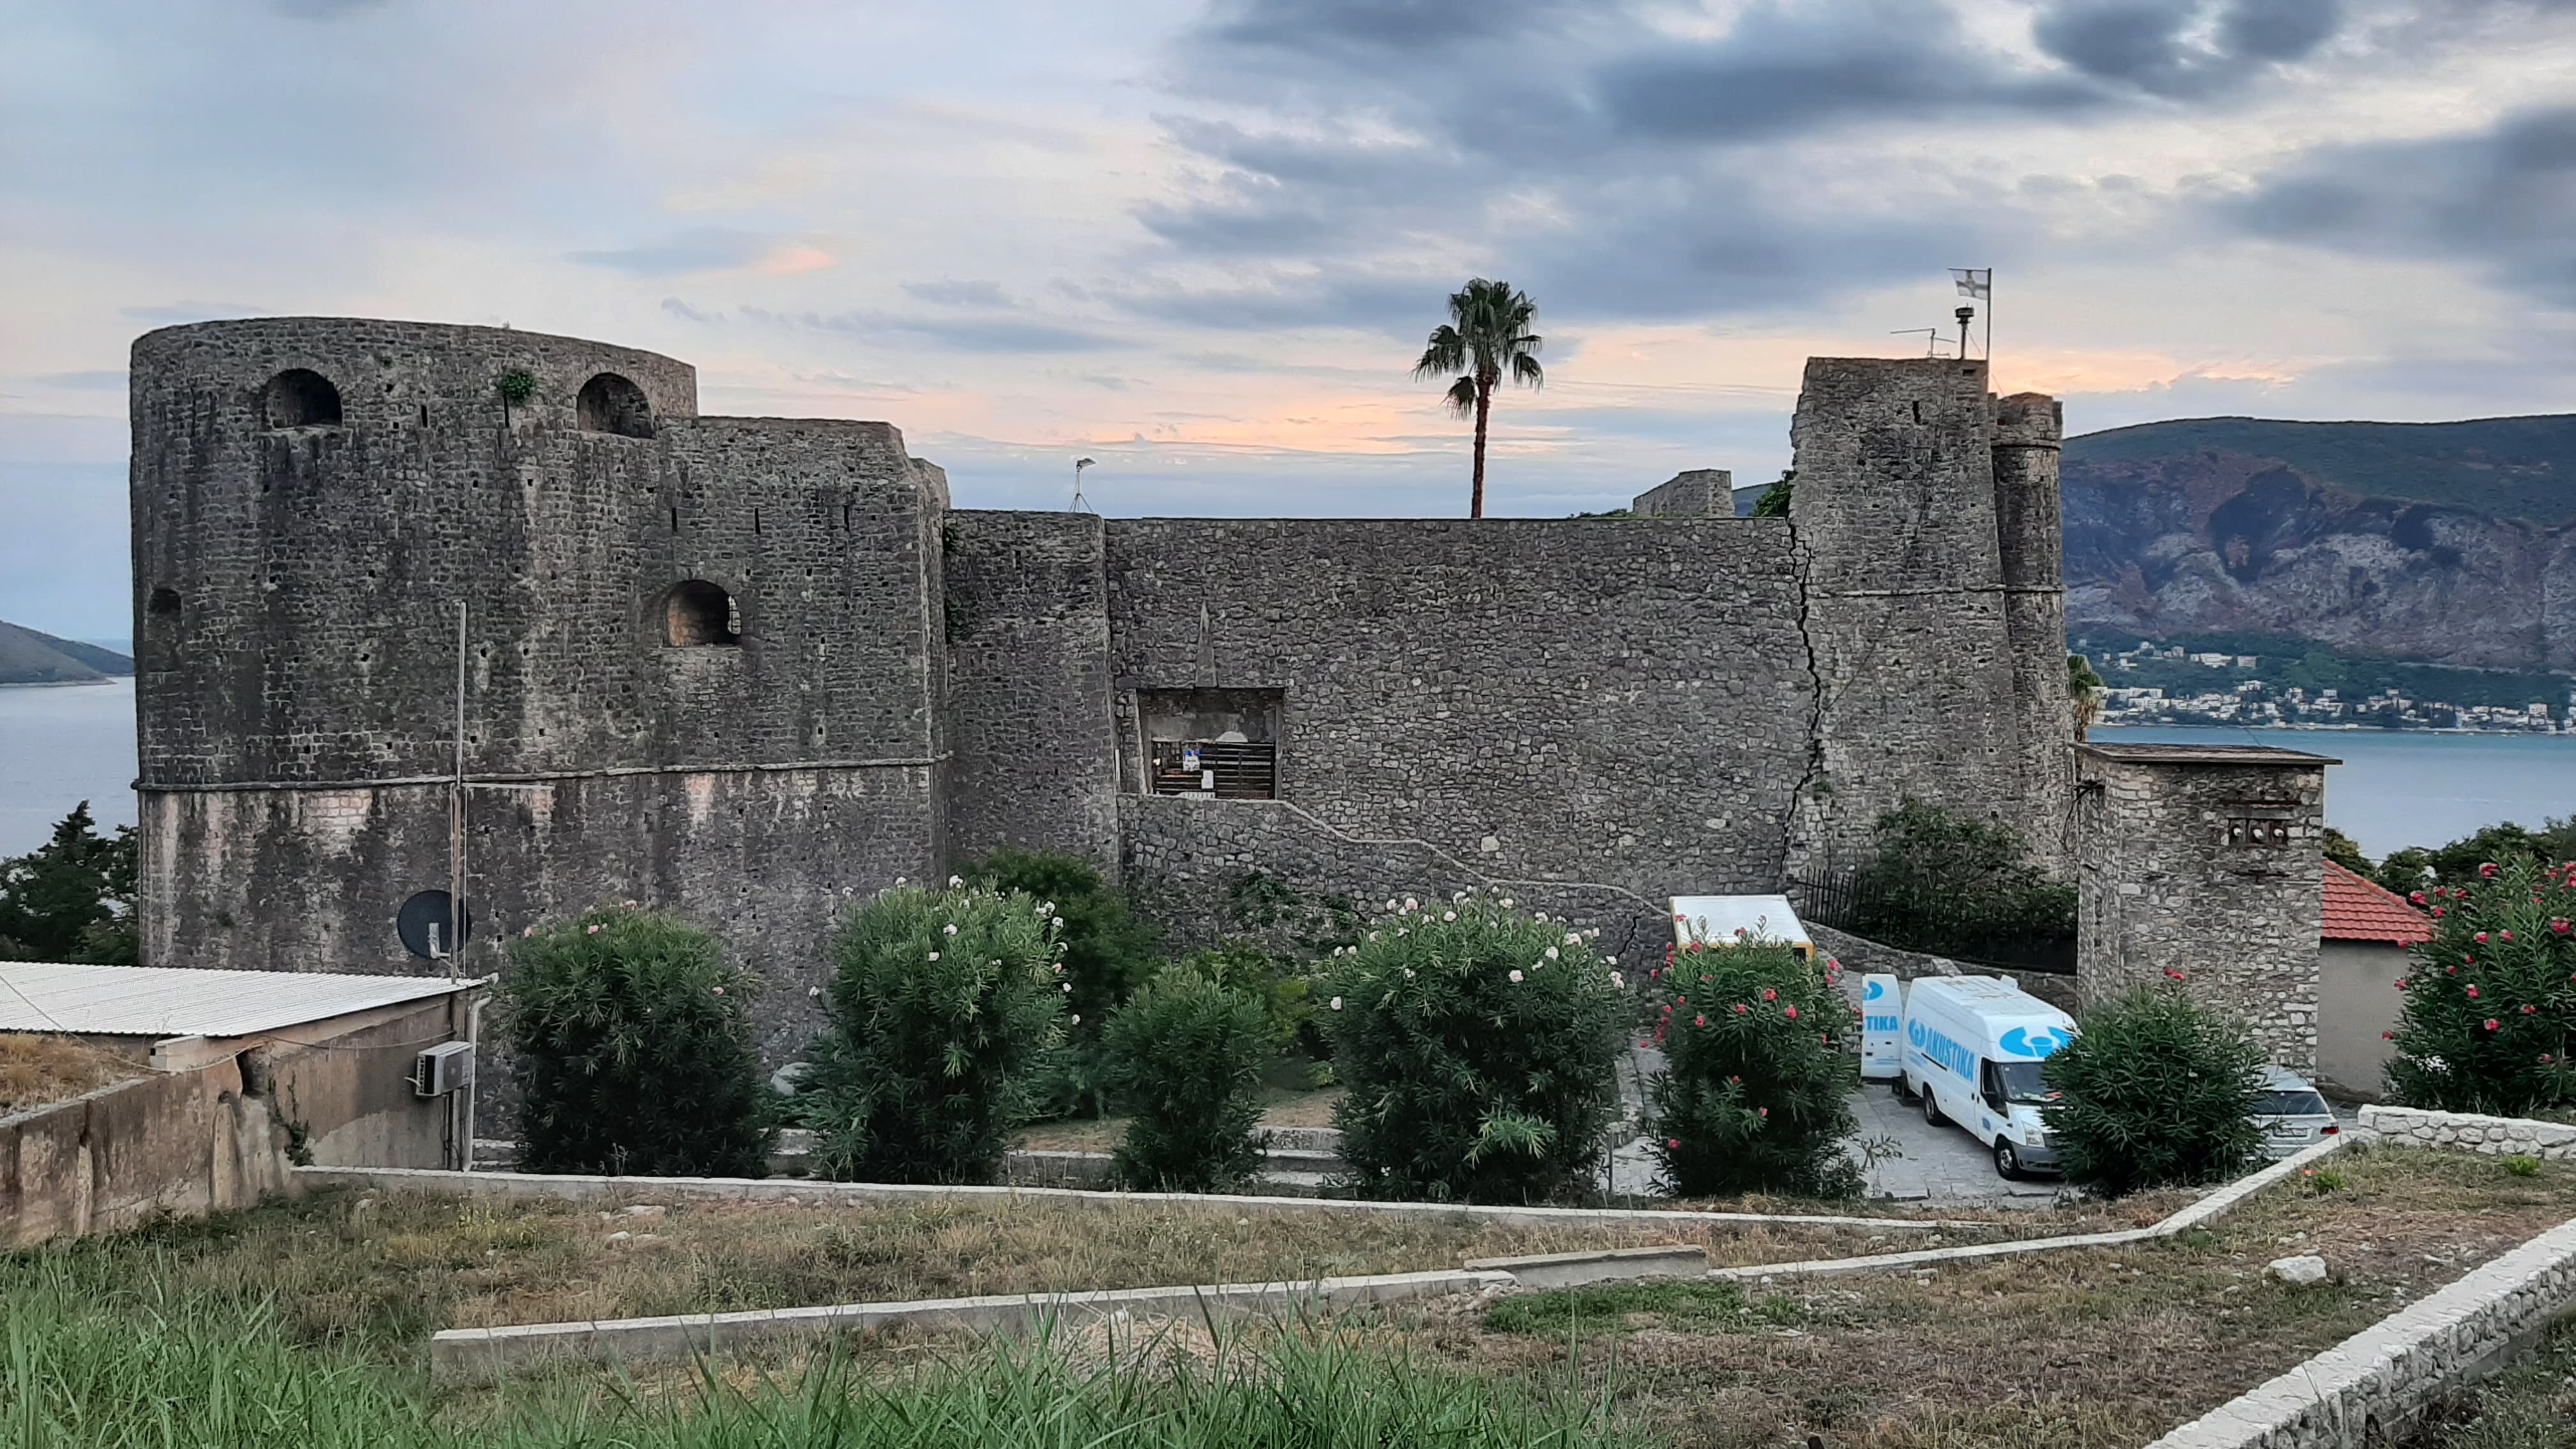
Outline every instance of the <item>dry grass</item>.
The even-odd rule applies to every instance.
[[[75,1097],[98,1088],[147,1074],[147,1067],[73,1038],[19,1033],[0,1034],[0,1113],[15,1112]]]
[[[342,1191],[193,1224],[175,1224],[71,1251],[154,1255],[185,1287],[253,1283],[276,1293],[293,1331],[305,1340],[346,1339],[398,1354],[442,1328],[986,1294],[1280,1280],[1456,1267],[1463,1259],[1685,1242],[1703,1244],[1716,1264],[1769,1262],[1915,1246],[1931,1235],[1820,1228],[1514,1227],[1479,1224],[1461,1216],[1291,1212],[1239,1216],[1235,1209],[1036,1199],[842,1207],[782,1203],[676,1204],[651,1219],[561,1202],[466,1200],[423,1194]],[[1982,1239],[1975,1230],[1938,1235],[1945,1243]]]
[[[2495,1159],[2385,1150],[2343,1155],[2344,1188],[2321,1195],[2276,1188],[2210,1227],[2159,1243],[1947,1267],[1929,1275],[1894,1274],[1741,1288],[1709,1284],[1628,1285],[1515,1298],[1488,1312],[1452,1302],[1420,1310],[1395,1330],[1424,1337],[1439,1354],[1501,1372],[1561,1379],[1570,1372],[1614,1373],[1628,1415],[1680,1446],[1731,1449],[1802,1443],[1809,1432],[1854,1449],[2083,1449],[2144,1444],[2576,1212],[2576,1166],[2550,1164],[2537,1178],[2514,1178]],[[2293,1290],[2262,1277],[2270,1259],[2313,1250],[2328,1258],[2333,1281]]]

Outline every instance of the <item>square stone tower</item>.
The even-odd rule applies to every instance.
[[[2274,1063],[2313,1074],[2317,1049],[2324,773],[2333,758],[2268,746],[2090,743],[2078,748],[2076,849],[2079,890],[2078,992],[2085,1007],[2179,970],[2199,997],[2246,1019]]]

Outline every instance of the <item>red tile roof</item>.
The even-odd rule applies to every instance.
[[[2322,939],[2384,942],[2411,946],[2431,939],[2430,920],[2400,896],[2329,859],[2324,862]]]

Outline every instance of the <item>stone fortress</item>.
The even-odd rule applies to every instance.
[[[1010,843],[1094,857],[1183,941],[1220,930],[1232,890],[1255,872],[1310,897],[1378,898],[1493,885],[1646,949],[1673,893],[1776,891],[1794,874],[1860,859],[1878,815],[1909,795],[2013,824],[2053,870],[2075,874],[2081,833],[2059,574],[2058,405],[2038,394],[1991,398],[1982,361],[1811,359],[1793,423],[1796,484],[1787,518],[1737,518],[1724,479],[1629,518],[1542,520],[1127,519],[950,508],[946,479],[887,423],[700,416],[692,367],[652,353],[507,329],[288,317],[175,327],[138,339],[131,364],[144,961],[151,964],[356,971],[411,970],[394,918],[414,892],[446,888],[457,857],[478,928],[461,967],[497,968],[499,940],[541,916],[624,898],[672,907],[715,931],[768,979],[760,1016],[773,1055],[802,1046],[828,928],[849,899]],[[2314,805],[2295,806],[2266,881],[2316,884]]]

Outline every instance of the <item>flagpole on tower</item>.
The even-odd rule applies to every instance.
[[[1986,302],[1985,335],[1985,356],[1990,365],[1989,378],[1991,384],[1992,336],[1992,268],[1951,268],[1958,294]]]

